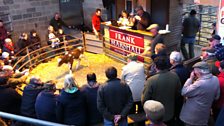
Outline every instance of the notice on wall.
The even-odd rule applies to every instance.
[[[217,14],[218,18],[217,17],[218,21],[217,22],[218,26],[217,27],[218,35],[221,35],[219,36],[223,39],[220,39],[223,41],[221,41],[224,46],[224,0],[220,0],[219,8],[218,12],[218,16]]]
[[[144,35],[139,34],[131,32],[125,30],[117,29],[112,27],[111,26],[109,30],[110,40],[110,50],[111,50],[118,53],[123,55],[126,56],[131,53],[134,53],[138,55],[144,52]]]

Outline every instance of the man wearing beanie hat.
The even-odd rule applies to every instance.
[[[182,89],[182,96],[184,96],[186,101],[183,105],[180,115],[180,119],[188,126],[188,125],[207,126],[210,114],[210,111],[213,101],[218,99],[220,94],[219,82],[217,77],[213,76],[210,72],[208,63],[204,62],[199,62],[193,65],[194,70],[192,71],[189,79],[187,80]]]
[[[135,26],[137,30],[146,30],[146,28],[150,25],[152,21],[151,22],[151,17],[149,13],[145,11],[144,11],[142,6],[137,6],[135,10],[137,14],[135,17],[136,24],[135,22],[136,25]]]
[[[163,104],[160,103],[160,102],[152,100],[149,100],[145,102],[144,105],[144,110],[146,114],[146,118],[151,121],[152,124],[149,126],[166,126],[163,122],[163,118],[165,114],[165,109],[163,105]]]

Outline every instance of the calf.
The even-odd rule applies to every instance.
[[[63,63],[67,63],[69,67],[70,71],[70,75],[72,72],[72,67],[74,59],[78,60],[78,62],[76,66],[76,71],[80,65],[81,58],[84,57],[84,48],[82,47],[79,47],[75,48],[76,49],[70,51],[60,58],[58,60],[58,67],[60,67]]]

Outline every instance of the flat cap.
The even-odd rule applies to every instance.
[[[138,55],[134,53],[130,53],[132,54],[128,54],[126,58],[132,60],[132,61],[136,61],[138,59]]]
[[[193,65],[193,68],[205,69],[209,69],[209,66],[207,62],[201,61],[202,62],[198,62]]]

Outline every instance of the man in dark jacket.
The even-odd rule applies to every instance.
[[[15,89],[11,88],[10,86],[6,84],[7,82],[7,78],[3,79],[2,78],[1,76],[0,78],[0,102],[1,100],[0,105],[0,111],[1,111],[14,114],[20,114],[21,97],[22,96],[18,94]]]
[[[87,74],[87,79],[88,85],[84,87],[82,91],[84,94],[86,98],[85,97],[87,104],[87,122],[88,120],[87,124],[91,126],[91,125],[95,125],[102,122],[103,120],[101,113],[97,110],[97,92],[99,88],[99,85],[96,80],[96,74],[94,73],[91,73]]]
[[[190,71],[183,65],[182,61],[182,57],[180,52],[174,51],[172,53],[171,51],[170,58],[170,62],[172,65],[170,69],[170,71],[175,73],[177,74],[179,78],[181,83],[181,86],[182,88],[188,78],[190,77]],[[184,99],[183,97],[179,97],[179,99],[176,99],[175,106],[175,114],[176,124],[179,126],[183,126],[183,122],[179,119],[179,115],[183,104],[183,99]]]
[[[131,91],[128,85],[124,83],[122,83],[120,79],[117,78],[117,71],[115,67],[108,67],[105,72],[108,79],[108,81],[104,84],[106,85],[101,86],[99,90],[98,89],[97,102],[97,107],[98,109],[102,114],[104,118],[104,125],[111,125],[117,124],[120,126],[127,125],[127,117],[128,113],[131,108],[133,104],[133,100]]]
[[[139,30],[146,30],[147,26],[148,28],[151,23],[151,17],[149,13],[145,11],[144,11],[142,6],[138,6],[138,8],[137,6],[135,10],[137,13],[136,17],[135,15],[136,25],[136,29]]]
[[[35,118],[36,118],[35,106],[36,98],[40,92],[44,89],[42,85],[43,85],[40,79],[41,78],[35,77],[31,77],[30,82],[24,89],[22,99],[21,110],[21,114],[24,116]]]
[[[55,83],[53,81],[49,81],[43,86],[44,90],[39,93],[36,99],[35,108],[37,118],[43,120],[54,122],[58,122],[56,120],[56,99],[58,97],[54,94],[56,90]]]
[[[182,33],[183,35],[181,42],[181,50],[185,59],[186,60],[190,59],[194,57],[194,44],[196,36],[196,34],[199,30],[200,26],[200,24],[199,20],[195,17],[197,12],[195,10],[191,10],[189,17],[185,18],[182,25],[183,27]],[[189,53],[188,55],[187,51],[185,47],[185,44],[189,44]]]
[[[50,25],[55,29],[53,30],[57,32],[59,29],[62,29],[62,26],[68,27],[65,23],[61,18],[59,13],[55,13],[54,17],[52,18],[49,25]]]
[[[168,58],[160,56],[162,57],[158,57],[154,60],[156,67],[156,69],[157,73],[149,78],[146,81],[142,96],[142,101],[143,105],[147,100],[154,100],[159,101],[164,105],[166,112],[165,111],[164,122],[169,126],[173,126],[174,119],[175,113],[175,106],[176,100],[180,98],[181,84],[179,78],[175,73],[168,71],[167,63],[166,59]]]
[[[190,71],[183,65],[182,61],[182,57],[180,52],[174,51],[172,53],[171,51],[170,58],[170,62],[172,66],[171,65],[170,71],[171,71],[177,74],[181,82],[182,87],[186,81],[190,76]]]

